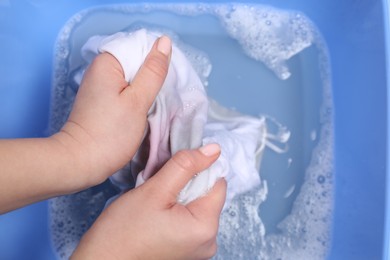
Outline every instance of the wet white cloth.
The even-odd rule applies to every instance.
[[[125,191],[131,181],[132,176],[137,177],[136,186],[140,185],[153,175],[173,154],[182,149],[192,149],[208,143],[219,143],[222,150],[220,158],[208,169],[200,173],[190,181],[177,197],[179,202],[186,204],[207,193],[219,178],[224,177],[228,183],[227,197],[226,204],[236,195],[245,192],[260,184],[259,170],[261,157],[266,141],[266,130],[265,119],[241,115],[220,106],[214,101],[209,101],[204,88],[198,76],[185,56],[174,44],[168,75],[163,86],[148,114],[149,127],[146,133],[142,144],[132,161],[123,169],[112,176],[111,181]],[[82,49],[82,56],[89,64],[97,54],[104,52],[111,53],[120,63],[123,69],[126,81],[130,83],[159,35],[142,29],[134,32],[121,32],[108,36],[95,36],[89,39]],[[75,78],[80,82],[81,76]]]

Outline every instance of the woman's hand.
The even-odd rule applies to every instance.
[[[48,138],[39,138],[0,140],[0,182],[3,186],[0,190],[0,213],[6,212],[28,204],[55,196],[71,193],[93,186],[102,182],[132,159],[139,146],[145,131],[148,111],[164,82],[168,69],[171,50],[171,43],[168,37],[163,37],[157,40],[132,83],[128,85],[124,78],[123,72],[119,63],[114,57],[106,53],[99,55],[90,66],[85,75],[75,101],[73,109],[68,120],[60,132]]]
[[[206,259],[211,257],[217,252],[216,237],[218,229],[220,213],[224,204],[226,192],[226,182],[221,178],[208,194],[184,206],[176,202],[178,194],[195,174],[207,168],[218,158],[220,152],[218,144],[211,144],[196,150],[188,150],[180,151],[171,158],[160,171],[139,187],[124,194],[112,203],[101,215],[82,239],[72,258],[77,259]]]
[[[171,49],[171,40],[164,35],[156,41],[130,86],[125,80],[123,71],[119,63],[112,55],[105,53],[98,56],[89,67],[84,77],[77,95],[70,117],[59,133],[54,136],[73,156],[76,167],[82,176],[76,176],[81,188],[95,185],[103,181],[130,161],[138,149],[147,126],[147,114],[164,81],[168,71]]]

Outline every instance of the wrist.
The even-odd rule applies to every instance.
[[[63,130],[49,137],[55,144],[57,153],[62,157],[65,176],[66,180],[63,180],[67,187],[67,193],[72,192],[79,191],[98,184],[104,181],[103,174],[98,173],[103,171],[100,169],[96,159],[94,160],[93,152],[89,151],[95,145],[87,144],[86,141],[81,142],[73,137],[70,133],[65,130]]]

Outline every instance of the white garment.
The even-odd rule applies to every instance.
[[[174,44],[167,78],[148,114],[149,127],[142,144],[132,161],[123,169],[112,176],[110,180],[124,191],[129,184],[131,175],[137,176],[136,186],[140,185],[153,175],[173,154],[182,149],[192,149],[208,143],[219,143],[221,147],[221,156],[211,167],[194,177],[185,187],[178,196],[178,202],[186,204],[207,193],[219,178],[223,177],[228,181],[227,200],[227,205],[235,195],[245,192],[260,184],[259,169],[262,152],[266,143],[266,130],[265,119],[241,115],[220,106],[214,101],[209,102],[204,88],[198,76],[184,55]],[[111,53],[120,63],[123,69],[126,81],[131,82],[152,46],[159,35],[142,29],[134,32],[120,32],[110,36],[95,36],[89,39],[82,49],[82,56],[89,64],[97,54],[104,52]],[[75,79],[80,82],[81,75]]]

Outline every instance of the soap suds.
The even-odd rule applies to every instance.
[[[267,199],[268,185],[265,181],[258,187],[235,198],[229,207],[222,213],[218,238],[219,249],[214,259],[324,259],[330,247],[330,225],[332,221],[333,199],[333,120],[332,98],[329,63],[326,46],[318,31],[306,16],[299,12],[282,10],[262,5],[223,4],[218,5],[202,4],[147,4],[143,5],[123,5],[99,7],[78,13],[65,25],[57,40],[55,61],[54,82],[50,128],[51,133],[58,131],[66,120],[76,93],[69,80],[73,76],[69,70],[70,40],[74,29],[96,10],[103,10],[119,12],[127,14],[138,13],[148,13],[154,10],[161,10],[187,16],[212,15],[219,19],[227,34],[237,41],[250,58],[263,63],[281,79],[287,79],[291,74],[286,61],[311,45],[315,45],[318,50],[320,71],[323,85],[320,118],[321,128],[317,130],[315,136],[316,144],[301,187],[294,186],[292,193],[298,193],[290,213],[278,226],[280,233],[266,234],[266,229],[258,213],[259,205]],[[74,195],[53,199],[50,204],[51,218],[51,226],[53,246],[60,258],[67,259],[84,233],[102,210],[106,201],[116,193],[110,186],[100,191],[90,189]],[[191,62],[205,86],[212,67],[210,60],[206,54],[184,44],[180,46]],[[288,169],[293,162],[291,158],[286,163]],[[289,137],[290,133],[287,129],[284,134]]]
[[[266,6],[233,5],[231,6],[222,6],[216,9],[216,14],[218,14],[225,28],[231,37],[238,41],[248,56],[254,59],[262,62],[270,69],[281,79],[285,79],[289,78],[291,74],[287,66],[286,61],[312,44],[314,39],[314,35],[310,21],[302,13],[281,10]]]

